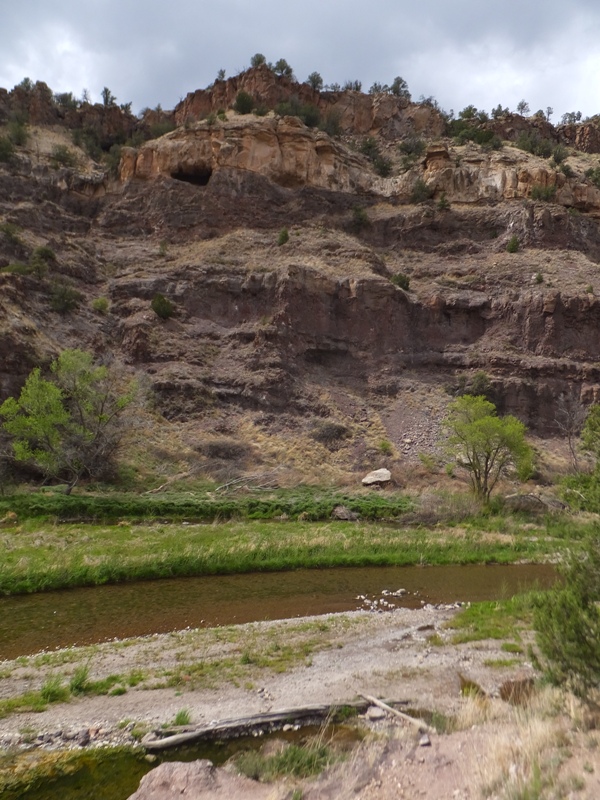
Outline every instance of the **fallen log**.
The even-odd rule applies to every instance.
[[[336,715],[343,714],[345,709],[351,709],[359,713],[364,712],[372,702],[366,699],[352,702],[326,705],[315,705],[264,713],[241,718],[224,720],[177,733],[159,729],[146,734],[141,741],[142,746],[149,752],[156,752],[198,742],[234,738],[249,735],[258,735],[279,730],[288,724],[320,724],[331,718],[335,720]]]
[[[435,730],[426,724],[423,720],[412,717],[392,707],[386,703],[372,696],[364,694],[360,695],[371,704],[375,705],[397,717],[415,726],[422,732],[435,733]]]

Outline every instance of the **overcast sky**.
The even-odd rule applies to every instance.
[[[131,101],[135,113],[145,106],[171,108],[190,91],[208,86],[222,67],[228,77],[249,66],[251,55],[261,51],[271,62],[284,57],[302,82],[313,71],[318,71],[326,83],[361,80],[365,92],[373,82],[390,83],[398,74],[406,80],[414,98],[433,95],[444,109],[458,111],[470,103],[489,111],[499,103],[512,109],[524,98],[533,111],[552,106],[555,122],[566,111],[582,110],[584,116],[600,113],[600,0],[398,0],[217,0],[143,0],[22,0],[4,3],[0,12],[0,86],[9,89],[25,77],[46,82],[54,92],[72,91],[78,97],[86,87],[95,101],[107,85],[121,103]]]

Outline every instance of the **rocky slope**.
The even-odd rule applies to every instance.
[[[329,464],[333,472],[361,469],[372,462],[382,440],[392,442],[391,458],[417,459],[420,452],[434,452],[445,405],[451,395],[483,369],[500,410],[516,413],[539,435],[555,434],[558,399],[568,394],[587,404],[600,399],[598,282],[600,191],[584,174],[597,165],[591,153],[571,149],[564,171],[509,144],[496,151],[442,137],[445,122],[437,110],[387,95],[321,93],[300,86],[309,103],[338,109],[343,136],[334,138],[291,117],[226,114],[199,120],[203,114],[230,106],[240,88],[247,87],[267,105],[281,100],[290,88],[264,68],[188,96],[172,113],[180,128],[136,147],[123,147],[117,179],[111,176],[71,143],[65,121],[44,114],[41,100],[27,142],[0,168],[0,399],[18,391],[32,366],[47,362],[63,347],[82,346],[104,359],[116,359],[144,378],[156,408],[155,426],[184,444],[189,466],[218,473],[257,466]],[[593,124],[550,129],[553,137],[594,150]],[[382,178],[359,148],[368,133],[391,163],[391,175]],[[149,307],[155,293],[164,294],[176,307],[172,318],[161,321]],[[397,148],[416,134],[428,143],[423,153],[406,161]],[[63,168],[52,160],[57,142],[72,150],[77,166]],[[335,441],[322,434],[324,421],[340,423],[346,433]],[[54,253],[42,269],[35,269],[37,248],[44,246]],[[216,459],[206,456],[206,441],[228,444]],[[0,95],[0,108],[8,114],[16,101],[11,95]],[[519,125],[506,118],[502,134],[513,139]],[[398,287],[399,273],[410,280],[409,291]],[[75,293],[71,308],[65,308],[64,294]],[[506,252],[511,239],[519,250]]]

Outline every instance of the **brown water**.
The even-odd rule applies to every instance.
[[[380,598],[383,590],[405,589],[408,593],[402,597],[384,596],[387,602],[406,607],[419,607],[424,603],[444,603],[500,599],[536,585],[547,587],[556,579],[554,569],[547,565],[478,566],[344,568],[188,578],[133,583],[12,597],[0,599],[0,659],[9,659],[45,650],[195,627],[206,627],[345,611],[366,607],[357,595]]]

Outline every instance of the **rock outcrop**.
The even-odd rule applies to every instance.
[[[144,776],[137,791],[128,800],[171,800],[176,797],[188,797],[194,800],[264,800],[274,800],[273,787],[214,767],[210,761],[203,759],[190,762],[171,762],[163,763]]]

